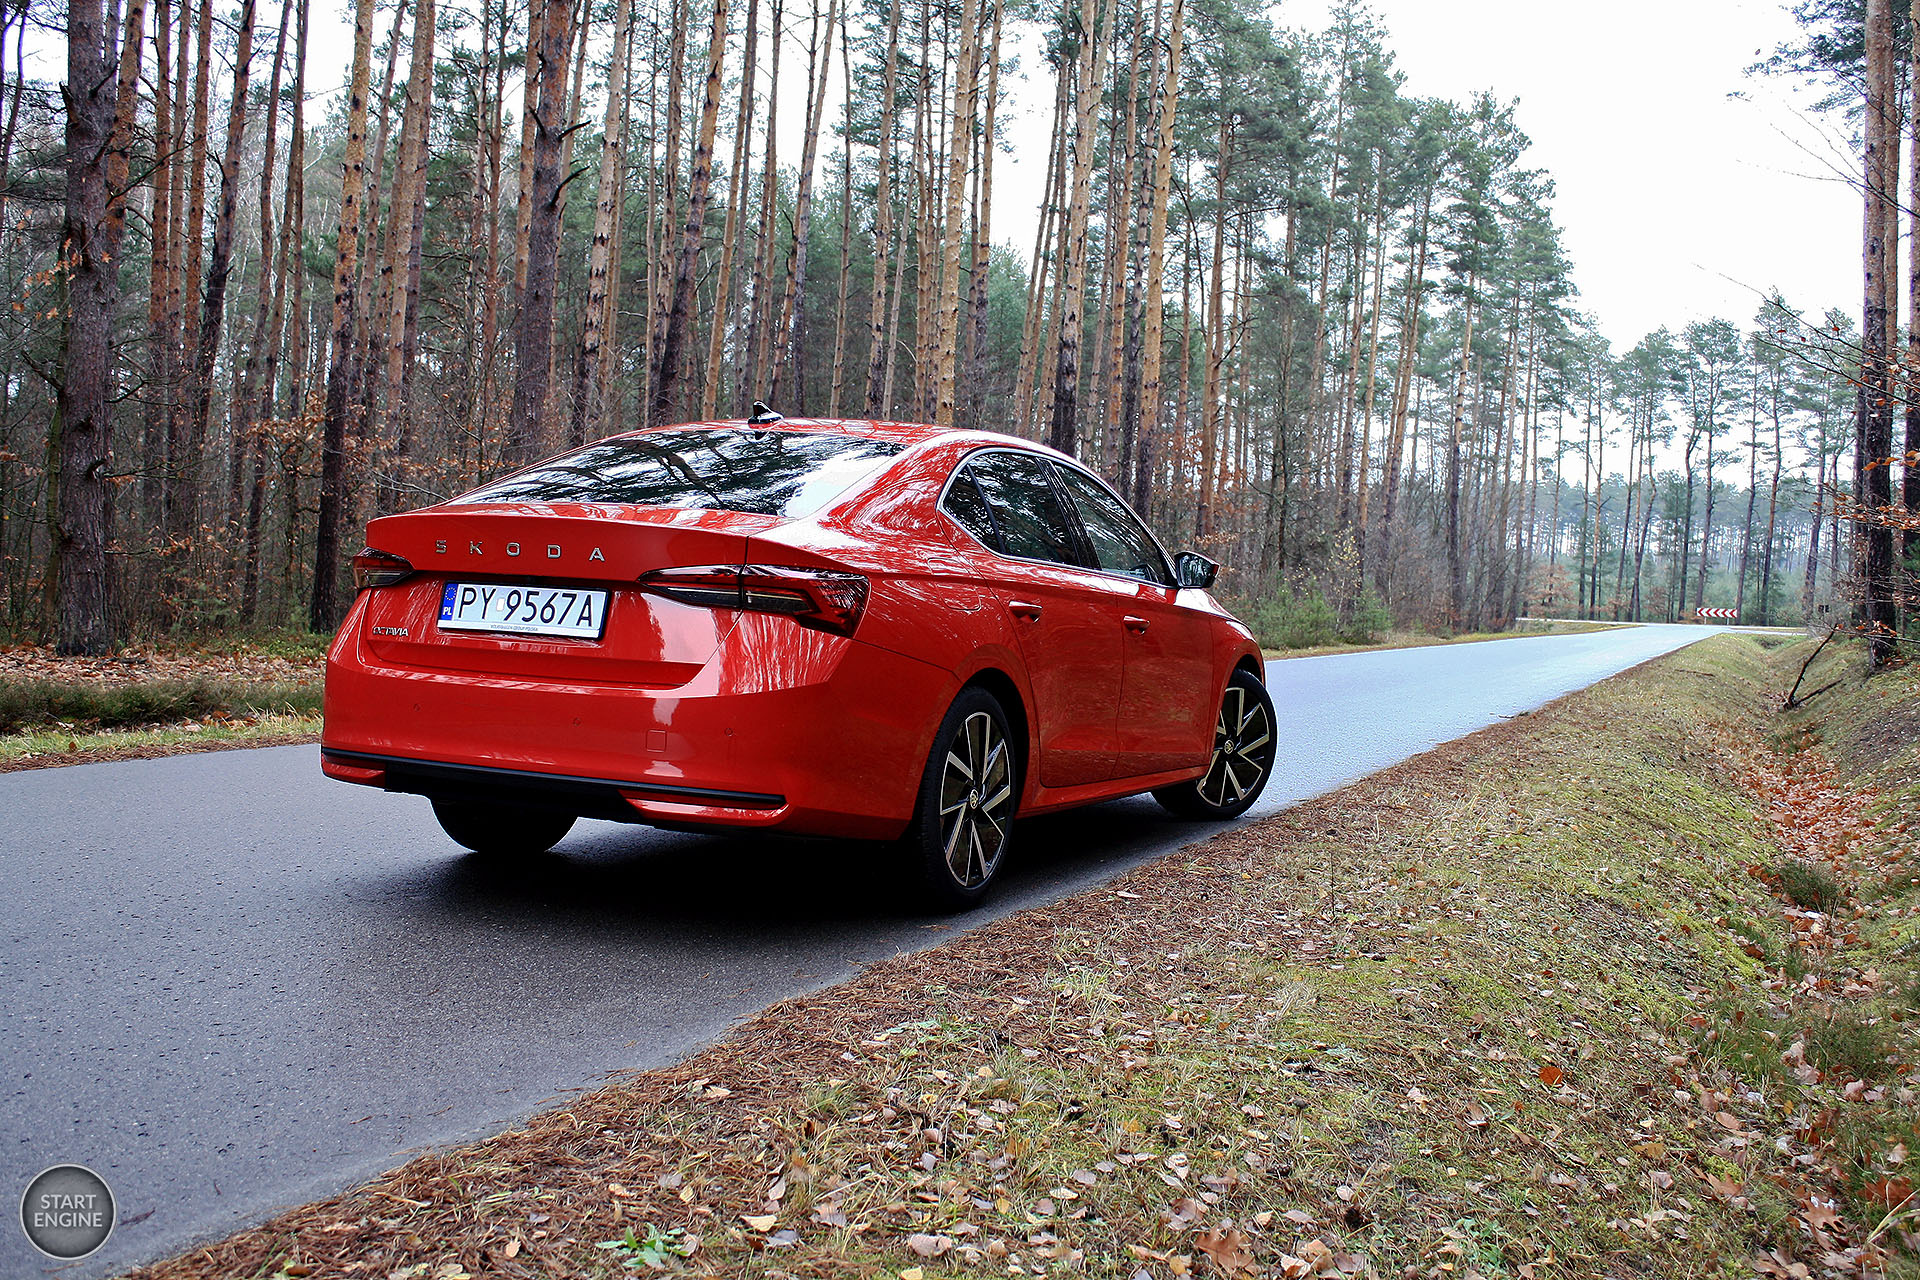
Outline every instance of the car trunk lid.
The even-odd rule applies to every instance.
[[[368,527],[369,547],[406,559],[415,574],[392,586],[370,589],[361,638],[376,659],[391,665],[577,681],[601,681],[672,687],[684,684],[706,663],[733,622],[732,612],[691,606],[643,593],[634,585],[642,575],[664,567],[744,563],[749,538],[784,522],[778,517],[730,511],[595,504],[538,504],[512,503],[436,507],[375,520]],[[607,592],[605,622],[597,639],[442,628],[441,606],[449,584],[564,588]]]

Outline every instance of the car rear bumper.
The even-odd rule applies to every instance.
[[[959,683],[940,668],[858,642],[802,629],[784,618],[741,618],[692,680],[670,689],[585,681],[397,666],[380,661],[360,639],[362,608],[358,603],[329,654],[324,704],[323,769],[337,779],[430,796],[514,801],[596,817],[676,827],[771,828],[794,833],[884,839],[899,835],[910,819],[933,730]]]

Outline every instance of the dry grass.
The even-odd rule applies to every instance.
[[[1839,1075],[1743,1074],[1744,1005],[1796,950],[1780,901],[1747,871],[1790,856],[1772,800],[1741,786],[1755,759],[1744,745],[1776,700],[1777,665],[1750,639],[1715,639],[1264,822],[1237,829],[1062,903],[985,925],[934,949],[877,965],[846,985],[778,1004],[680,1067],[629,1076],[493,1140],[420,1158],[367,1185],[136,1274],[146,1280],[209,1276],[616,1276],[660,1270],[759,1276],[1123,1275],[1553,1277],[1730,1276],[1798,1265],[1808,1274],[1913,1276],[1903,1224],[1877,1225],[1832,1186],[1836,1124],[1806,1102],[1844,1091]],[[1899,1039],[1877,1023],[1869,1036],[1816,1036],[1836,1072],[1874,1065],[1877,1115],[1913,1114]],[[1746,1039],[1748,1057],[1782,1059],[1779,1040]],[[1831,1025],[1864,1024],[1835,989]]]
[[[142,759],[209,751],[317,743],[322,723],[318,715],[266,711],[237,715],[217,714],[197,720],[179,720],[168,724],[109,729],[52,726],[30,731],[0,735],[0,772],[129,759]]]

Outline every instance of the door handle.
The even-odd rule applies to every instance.
[[[1137,634],[1145,633],[1149,626],[1148,620],[1137,616],[1127,615],[1122,618],[1123,623],[1128,630]]]
[[[1037,621],[1042,613],[1042,606],[1038,604],[1024,601],[1015,600],[1008,603],[1009,610],[1017,617],[1027,621]]]

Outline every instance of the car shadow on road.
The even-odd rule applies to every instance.
[[[1000,882],[982,908],[952,916],[934,915],[914,902],[908,856],[896,846],[856,841],[679,833],[608,823],[581,823],[550,855],[506,860],[463,855],[449,844],[441,858],[423,860],[395,876],[411,882],[397,895],[432,914],[483,915],[497,927],[563,923],[573,929],[659,935],[691,930],[700,934],[812,932],[823,927],[946,922],[959,927],[1057,898],[1203,835],[1210,829],[1169,819],[1151,802],[1134,799],[1021,821]]]

